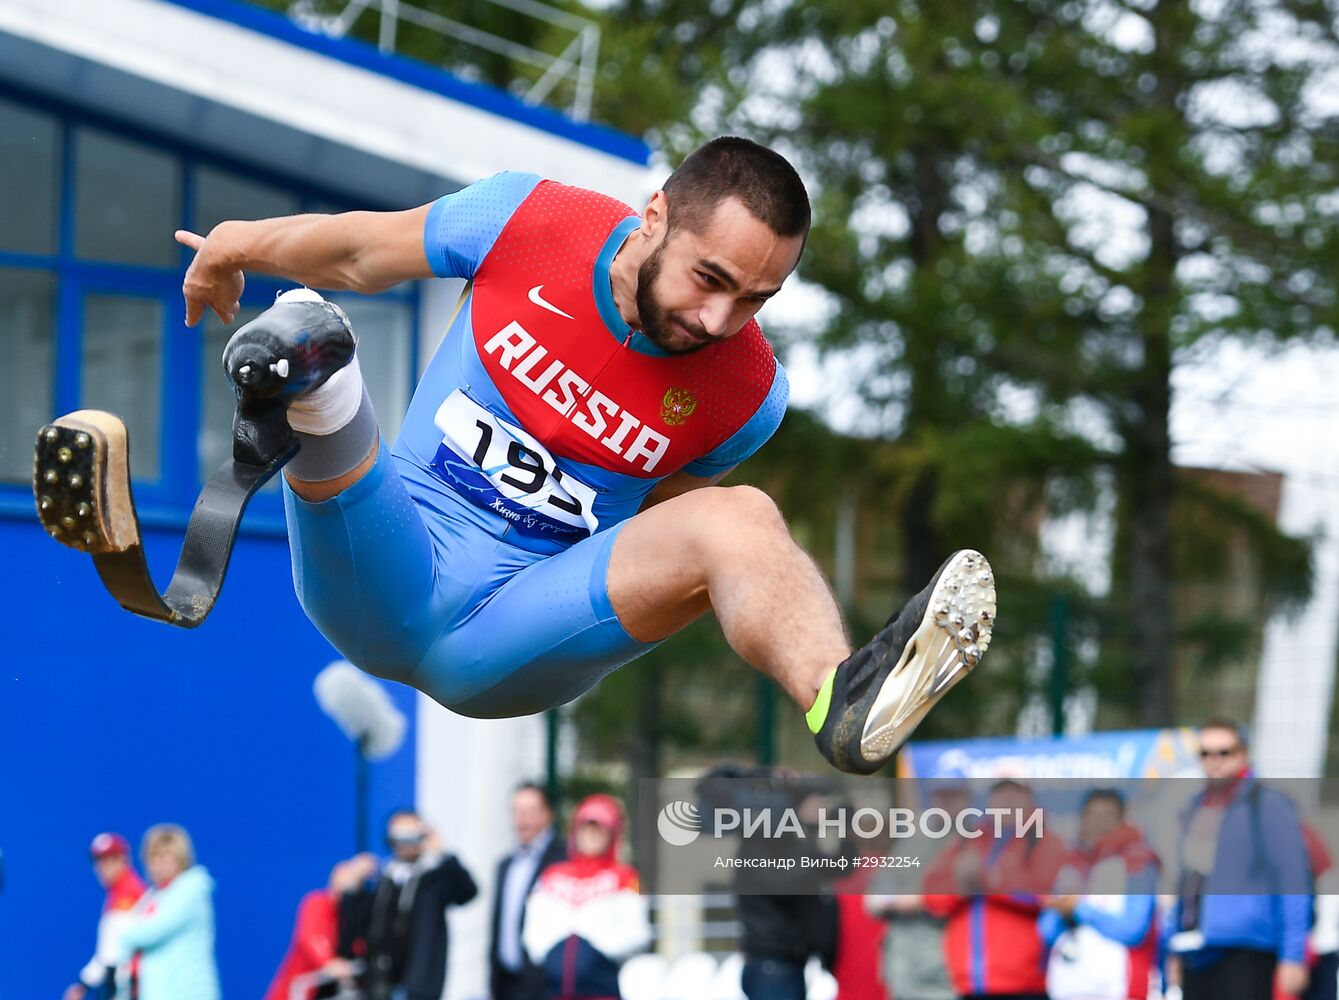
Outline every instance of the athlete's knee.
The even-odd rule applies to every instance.
[[[743,485],[731,487],[714,487],[701,490],[695,510],[688,512],[687,522],[698,539],[708,548],[717,550],[737,546],[756,548],[770,538],[789,537],[783,516],[771,497],[755,487]]]
[[[719,488],[722,495],[725,516],[731,529],[760,531],[786,531],[785,521],[776,503],[767,493],[753,486],[741,485],[731,487]]]

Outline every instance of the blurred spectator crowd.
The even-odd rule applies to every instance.
[[[935,1000],[988,997],[1012,1000],[1335,1000],[1339,971],[1339,897],[1328,849],[1285,793],[1255,779],[1244,733],[1230,720],[1216,720],[1198,731],[1204,783],[1181,817],[1178,856],[1162,858],[1128,817],[1125,797],[1116,787],[1090,787],[1083,796],[1074,843],[1049,828],[1003,826],[977,836],[949,835],[927,852],[916,894],[881,882],[887,869],[861,867],[800,894],[760,893],[740,880],[733,904],[738,950],[723,961],[699,952],[669,960],[654,953],[650,898],[640,893],[638,873],[619,858],[627,820],[621,802],[607,795],[589,795],[574,808],[565,836],[555,827],[555,808],[544,785],[525,783],[511,794],[515,846],[497,862],[492,885],[487,987],[492,1000],[625,997],[629,1000]],[[422,817],[408,809],[394,812],[385,827],[386,859],[363,853],[333,865],[327,884],[299,901],[292,940],[264,1000],[436,1000],[444,995],[449,944],[447,912],[476,898],[476,881]],[[196,861],[190,835],[165,823],[145,833],[138,854],[146,877],[137,874],[130,844],[119,833],[100,833],[89,846],[94,872],[107,894],[92,955],[63,1000],[217,1000],[211,877]],[[1033,789],[1008,778],[991,786],[988,807],[1021,817],[1033,803]],[[933,805],[954,815],[971,803],[966,787],[946,783],[933,791]]]
[[[489,983],[493,997],[619,996],[619,973],[624,960],[649,946],[652,936],[647,897],[640,894],[636,871],[617,859],[626,819],[620,802],[607,795],[590,795],[575,807],[565,842],[554,830],[554,808],[544,787],[526,783],[514,791],[512,808],[517,847],[499,862],[492,909]],[[417,813],[407,809],[391,814],[384,833],[389,858],[363,853],[335,864],[325,887],[309,892],[299,901],[291,942],[264,1000],[437,1000],[443,995],[448,961],[448,909],[474,900],[478,890],[472,876]],[[148,885],[135,871],[130,844],[118,833],[101,833],[89,848],[95,874],[107,893],[93,956],[64,994],[64,1000],[218,1000],[220,993],[214,954],[212,880],[195,858],[189,835],[180,827],[162,824],[144,835],[141,854]]]

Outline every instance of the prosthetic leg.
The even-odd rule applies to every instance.
[[[234,426],[243,430],[235,439],[233,460],[223,463],[208,480],[197,499],[188,525],[179,561],[165,594],[159,594],[148,569],[130,483],[127,430],[118,416],[101,411],[84,409],[60,418],[39,431],[34,466],[34,485],[39,517],[53,539],[91,555],[105,587],[122,606],[135,614],[187,628],[201,624],[212,609],[226,574],[238,527],[249,500],[298,451],[298,444],[289,428],[282,405],[271,405],[257,414],[238,409]]]
[[[281,302],[236,333],[224,353],[224,368],[239,398],[233,425],[233,458],[219,467],[204,485],[191,514],[177,567],[165,594],[158,591],[147,566],[131,486],[127,429],[119,417],[102,411],[81,410],[60,418],[39,430],[34,461],[34,492],[40,521],[55,540],[91,555],[105,587],[122,606],[135,614],[186,628],[198,626],[212,610],[225,577],[240,521],[251,497],[298,453],[299,442],[288,422],[287,407],[297,397],[318,387],[354,357],[355,340],[342,309],[318,299]]]

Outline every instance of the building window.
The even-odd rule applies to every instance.
[[[413,304],[408,301],[387,300],[347,295],[330,296],[347,312],[358,339],[358,360],[383,436],[392,442],[398,434],[409,401],[413,342]],[[204,480],[231,455],[232,439],[231,427],[237,399],[221,367],[222,352],[233,333],[263,311],[263,305],[243,306],[233,326],[225,327],[212,312],[204,322],[201,398],[202,410],[197,446],[200,480]],[[276,488],[277,478],[264,488]]]
[[[60,171],[60,124],[53,116],[28,109],[8,101],[0,100],[0,221],[0,251],[42,255],[53,254],[57,249],[58,190]]]
[[[81,127],[76,130],[76,254],[83,258],[149,266],[178,267],[181,256],[173,234],[180,225],[181,164],[178,158],[145,145],[92,128]]]
[[[0,368],[0,481],[26,483],[32,478],[33,440],[37,429],[54,416],[54,348],[56,281],[54,272],[0,267],[0,354],[6,361]]]
[[[82,361],[81,407],[105,410],[121,417],[129,432],[131,476],[137,480],[159,480],[161,472],[162,339],[165,309],[158,299],[91,293],[84,297],[84,327]]]
[[[220,222],[227,220],[254,220],[297,214],[300,210],[300,201],[296,196],[273,186],[252,180],[218,169],[201,166],[196,172],[194,217],[191,223],[193,231],[205,235]]]
[[[31,516],[32,445],[38,428],[62,412],[83,407],[107,410],[124,420],[130,437],[130,469],[143,511],[160,522],[188,513],[203,481],[231,456],[235,396],[221,369],[221,353],[231,333],[265,309],[291,283],[260,274],[249,274],[237,322],[226,329],[210,311],[197,332],[180,329],[182,264],[190,255],[172,237],[182,227],[206,234],[222,220],[274,218],[312,210],[332,214],[349,208],[330,194],[219,162],[207,153],[176,148],[74,111],[54,111],[8,95],[0,99],[0,344],[6,362],[0,369],[0,506],[7,515]],[[412,386],[418,296],[412,285],[374,297],[340,296],[363,340],[359,355],[384,434],[397,435]],[[259,530],[274,530],[282,514],[276,478],[253,506]]]
[[[341,295],[332,297],[347,313],[358,340],[359,363],[382,434],[389,441],[394,441],[398,435],[409,400],[412,384],[413,329],[413,305],[410,301]]]

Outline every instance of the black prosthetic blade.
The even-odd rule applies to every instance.
[[[253,434],[263,447],[250,452],[259,462],[225,461],[201,490],[189,522],[178,562],[166,594],[160,594],[153,582],[142,547],[138,519],[130,489],[128,447],[124,426],[117,417],[97,411],[78,411],[39,430],[34,463],[34,491],[40,519],[54,539],[91,555],[103,584],[122,607],[138,615],[189,629],[202,623],[215,604],[227,570],[240,521],[250,498],[298,451],[298,443],[289,430],[282,409],[267,407]]]

